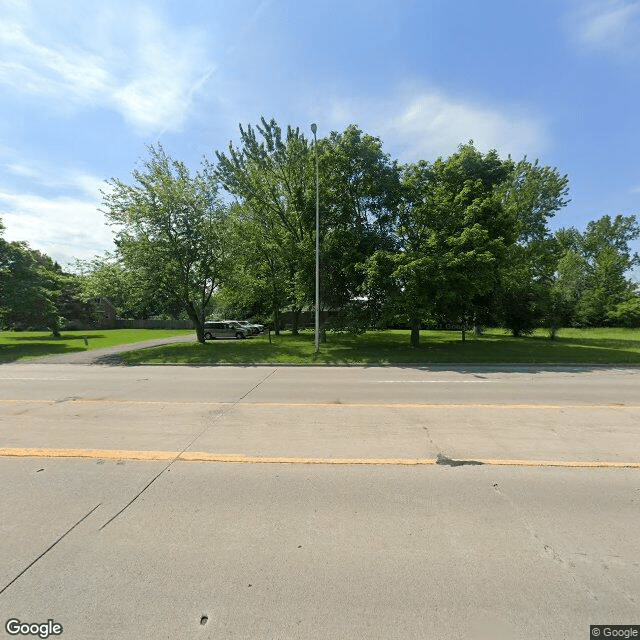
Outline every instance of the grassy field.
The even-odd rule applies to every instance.
[[[640,330],[620,329],[561,329],[555,340],[549,340],[545,332],[540,331],[531,336],[515,338],[498,329],[492,329],[478,337],[467,333],[467,342],[461,343],[461,333],[450,331],[421,331],[421,346],[416,349],[409,347],[409,331],[368,332],[360,336],[329,333],[318,357],[314,356],[314,336],[312,331],[304,331],[298,337],[286,332],[279,336],[271,335],[271,343],[266,335],[244,340],[215,340],[202,345],[198,343],[176,344],[124,353],[124,361],[130,364],[215,364],[220,363],[243,364],[259,363],[326,364],[479,363],[529,363],[640,364]]]
[[[0,332],[0,362],[7,362],[30,359],[46,356],[57,355],[90,350],[153,339],[194,333],[190,330],[163,330],[124,329],[120,330],[71,331],[65,332],[58,338],[52,336],[50,332],[12,332],[4,331]],[[85,345],[84,337],[89,344]]]

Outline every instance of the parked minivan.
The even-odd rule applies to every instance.
[[[210,322],[208,321],[204,323],[204,336],[205,340],[217,339],[218,338],[231,338],[242,339],[246,338],[247,333],[241,326],[231,322]]]

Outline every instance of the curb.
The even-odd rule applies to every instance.
[[[179,366],[202,367],[341,367],[345,368],[354,367],[377,367],[384,368],[388,367],[439,368],[465,367],[488,368],[510,367],[516,369],[548,367],[553,368],[575,368],[579,369],[590,368],[597,368],[608,369],[617,368],[640,369],[640,364],[620,363],[548,363],[544,362],[536,363],[514,363],[510,362],[498,363],[492,362],[488,363],[476,362],[427,363],[407,363],[403,362],[383,363],[340,363],[324,362],[314,363],[258,362],[232,363],[227,362],[195,363],[174,362],[154,363],[135,363],[131,364],[123,361],[123,366]]]

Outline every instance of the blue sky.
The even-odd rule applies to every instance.
[[[308,131],[310,122],[317,122],[320,136],[353,123],[381,138],[388,153],[404,162],[450,155],[460,143],[472,139],[482,151],[495,148],[504,156],[537,158],[569,175],[572,201],[553,221],[552,227],[584,225],[605,214],[640,215],[640,1],[540,0],[372,0],[366,1],[220,0],[140,2],[136,0],[0,0],[0,214],[9,240],[25,240],[67,266],[75,257],[88,258],[112,248],[112,235],[98,209],[105,178],[128,179],[133,168],[146,156],[146,145],[160,141],[169,153],[196,169],[203,154],[211,157],[238,137],[238,124],[257,123],[261,115]]]

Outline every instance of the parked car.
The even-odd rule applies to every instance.
[[[220,322],[208,321],[204,323],[204,336],[205,340],[210,340],[220,338],[228,338],[245,339],[247,336],[247,330],[238,324],[233,322],[225,321]]]
[[[260,333],[261,329],[260,325],[256,325],[251,323],[247,321],[231,320],[226,320],[223,322],[229,322],[234,323],[242,327],[248,334],[252,335],[256,335]]]

